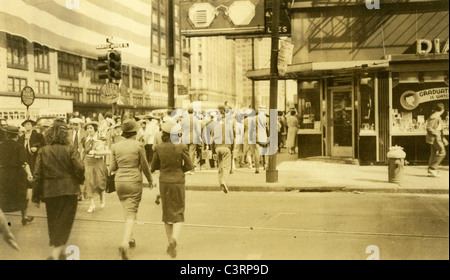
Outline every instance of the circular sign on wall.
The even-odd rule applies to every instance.
[[[403,107],[404,108],[408,110],[412,110],[418,107],[421,102],[421,99],[418,93],[413,91],[407,91],[403,93],[400,99],[400,102]]]
[[[35,98],[35,94],[33,89],[29,86],[26,86],[22,89],[21,94],[21,100],[24,105],[28,107],[32,105],[34,102]]]

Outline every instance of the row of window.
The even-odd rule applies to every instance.
[[[11,92],[21,92],[24,87],[28,85],[28,83],[26,78],[14,77],[8,76],[8,91]],[[50,93],[49,88],[49,81],[47,81],[35,80],[35,85],[33,89],[37,94],[43,94],[47,95]]]
[[[25,38],[20,37],[7,34],[7,66],[11,68],[28,69],[27,52],[27,42]],[[43,72],[47,73],[50,71],[49,60],[49,48],[38,44],[33,42],[34,58],[34,70],[38,72]]]
[[[7,67],[28,70],[27,53],[27,42],[25,38],[7,34]],[[82,70],[82,57],[64,52],[58,52],[58,78],[76,81],[80,79],[79,75]],[[33,43],[34,57],[34,67],[36,72],[50,73],[49,52],[48,47]],[[92,83],[100,84],[104,82],[98,79],[98,73],[97,69],[98,61],[94,59],[86,59],[86,69],[87,76]],[[132,77],[132,89],[143,90],[142,69],[133,67],[131,71]],[[26,79],[11,77],[8,81],[8,90],[14,92],[20,91],[24,84],[26,85]],[[130,73],[129,66],[122,66],[122,82],[128,87],[130,87]],[[36,87],[41,94],[48,94],[48,82],[43,84],[39,82]],[[159,77],[155,77],[155,91],[161,91],[161,85],[157,83],[162,79]],[[151,84],[151,78],[146,74],[145,82]],[[181,64],[178,58],[176,61],[177,65]],[[165,64],[165,54],[163,54],[164,58],[163,60]]]

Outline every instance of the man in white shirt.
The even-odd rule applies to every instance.
[[[70,134],[71,145],[72,144],[76,147],[80,153],[82,149],[81,141],[86,135],[85,130],[81,129],[82,128],[83,120],[80,118],[76,117],[69,120],[72,125],[72,130]]]
[[[154,117],[150,117],[150,119],[146,126],[144,133],[143,140],[144,138],[144,146],[146,154],[147,160],[150,164],[152,162],[153,154],[153,147],[155,140],[155,136],[159,129],[158,119]]]

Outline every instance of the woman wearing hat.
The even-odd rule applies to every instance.
[[[125,138],[123,137],[122,136],[122,127],[121,123],[119,123],[114,125],[108,130],[106,143],[107,143],[108,148],[111,149],[111,146]]]
[[[36,124],[36,122],[30,119],[27,119],[21,124],[25,131],[23,135],[19,137],[18,143],[24,147],[26,151],[27,161],[30,166],[31,171],[33,171],[35,164],[37,152],[39,149],[45,145],[45,141],[43,135],[33,129]]]
[[[35,218],[27,215],[27,207],[28,201],[27,196],[28,184],[27,180],[32,182],[33,178],[29,165],[27,161],[25,149],[18,142],[19,127],[9,126],[3,129],[7,139],[0,143],[0,209],[5,213],[21,211],[22,217],[22,224],[25,225],[33,220]]]
[[[83,152],[82,153],[82,159],[85,165],[84,196],[90,200],[90,206],[87,212],[90,213],[94,212],[96,208],[95,204],[94,195],[99,193],[100,197],[100,205],[103,209],[105,205],[105,193],[107,174],[107,169],[104,158],[103,158],[106,154],[103,141],[99,139],[98,130],[98,122],[89,122],[83,125],[86,132],[86,136],[82,141]]]
[[[152,178],[148,162],[147,162],[143,145],[135,138],[140,127],[134,119],[126,119],[122,124],[122,135],[124,139],[112,145],[111,150],[111,156],[110,171],[115,172],[115,182],[116,192],[122,206],[125,220],[125,228],[122,242],[119,248],[119,252],[123,260],[128,260],[128,248],[136,246],[136,241],[132,238],[133,232],[133,228],[136,218],[137,213],[142,196],[143,182],[142,172],[146,177],[150,186],[152,183]]]
[[[162,143],[156,146],[151,166],[151,171],[160,170],[159,182],[162,205],[162,220],[165,224],[166,233],[169,245],[167,251],[172,258],[176,258],[176,248],[181,226],[184,221],[185,201],[185,172],[193,169],[193,165],[190,159],[188,149],[185,144],[174,144],[171,140],[171,132],[177,124],[174,122],[166,122],[161,125],[162,131]]]

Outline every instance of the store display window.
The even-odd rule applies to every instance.
[[[427,120],[430,116],[434,105],[440,102],[445,104],[446,112],[442,116],[445,124],[444,133],[448,134],[449,124],[449,92],[448,81],[444,73],[437,72],[423,73],[393,73],[393,98],[392,102],[393,106],[392,113],[391,135],[397,135],[420,134],[426,134],[426,130]]]
[[[299,95],[298,102],[299,111],[298,113],[300,130],[301,129],[315,130],[320,131],[320,108],[321,104],[320,97],[320,86],[319,81],[305,81],[299,83]]]
[[[361,104],[360,108],[361,112],[360,131],[360,134],[375,134],[375,100],[374,83],[374,79],[371,75],[371,77],[367,77],[361,78],[360,83],[360,100]]]

